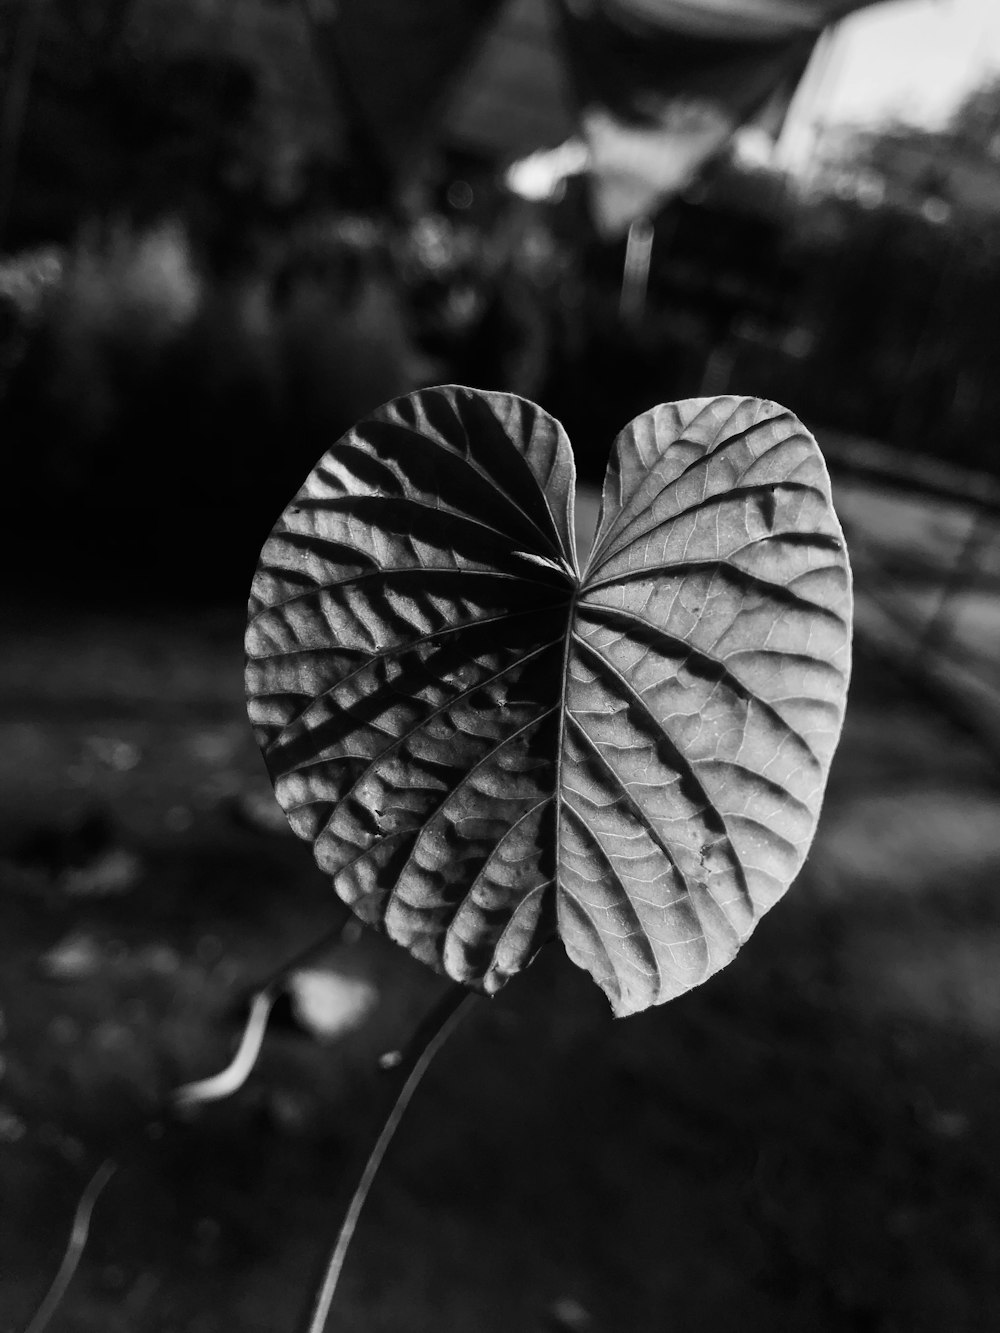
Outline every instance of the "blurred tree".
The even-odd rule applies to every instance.
[[[843,197],[891,204],[924,213],[931,221],[941,222],[952,213],[976,218],[988,227],[1000,214],[1000,75],[992,77],[969,93],[942,127],[932,128],[897,120],[873,128],[830,134],[825,145],[818,183]]]
[[[180,215],[217,256],[238,257],[246,237],[312,199],[332,194],[337,145],[323,88],[311,63],[308,35],[299,5],[255,0],[45,0],[0,0],[0,77],[8,92],[0,141],[0,203],[9,200],[10,224],[4,243],[12,249],[49,240],[69,241],[84,220],[112,215],[146,221],[168,214]]]

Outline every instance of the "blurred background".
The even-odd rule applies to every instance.
[[[0,1330],[23,1330],[59,1264],[80,1190],[105,1154],[123,1149],[54,1333],[293,1330],[386,1095],[377,1056],[403,1043],[442,985],[387,944],[354,930],[274,804],[242,707],[242,631],[249,580],[268,531],[322,451],[367,410],[423,384],[455,382],[530,396],[565,423],[579,461],[579,543],[586,549],[610,442],[631,417],[663,400],[727,392],[777,398],[807,422],[827,455],[857,580],[856,668],[848,719],[814,850],[797,885],[725,973],[664,1009],[615,1024],[591,982],[551,949],[497,1000],[477,1006],[429,1073],[374,1190],[337,1299],[339,1330],[958,1333],[1000,1327],[1000,451],[1000,8],[987,0],[0,0],[0,546],[4,561],[0,706]],[[226,1064],[255,983],[329,929],[331,946],[294,972],[251,1081],[233,1100],[178,1122],[165,1113],[170,1089]]]

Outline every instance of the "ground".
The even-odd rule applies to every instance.
[[[1000,830],[997,765],[988,748],[909,689],[884,659],[863,653],[816,843],[803,875],[732,965],[697,991],[654,1012],[615,1022],[598,990],[553,947],[495,1000],[478,1002],[430,1069],[379,1176],[350,1254],[331,1327],[349,1333],[510,1333],[542,1329],[621,1333],[963,1333],[1000,1327]],[[58,1267],[80,1190],[109,1152],[119,1167],[94,1210],[90,1242],[52,1333],[294,1333],[388,1089],[376,1057],[401,1043],[443,984],[369,935],[332,946],[325,960],[351,996],[378,1001],[358,1030],[326,1043],[289,1022],[276,1022],[247,1086],[231,1100],[179,1119],[165,1110],[169,1090],[226,1064],[253,984],[342,916],[306,848],[269,821],[268,789],[242,707],[239,612],[117,614],[21,605],[10,610],[0,677],[0,956],[3,1076],[0,1080],[0,1330],[21,1333]],[[854,492],[842,506],[865,540],[891,542],[910,519],[887,526],[884,499]],[[997,617],[963,609],[956,624],[983,659]],[[980,580],[969,597],[995,611],[995,586]]]

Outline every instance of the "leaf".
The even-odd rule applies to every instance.
[[[563,428],[539,408],[513,396],[448,387],[422,391],[384,406],[336,443],[311,474],[264,546],[252,591],[247,641],[249,713],[282,807],[352,910],[437,970],[488,993],[496,992],[555,933],[605,990],[618,1015],[679,995],[723,966],[798,872],[811,840],[842,719],[849,669],[851,600],[848,562],[819,449],[797,420],[775,404],[730,397],[662,405],[636,419],[618,438],[608,472],[594,551],[581,580],[573,551],[574,462]]]

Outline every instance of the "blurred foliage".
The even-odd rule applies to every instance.
[[[18,145],[16,174],[5,242],[11,249],[44,241],[71,241],[80,223],[93,215],[115,214],[142,223],[169,213],[183,217],[199,244],[208,247],[213,262],[229,266],[251,257],[262,229],[284,225],[288,213],[332,194],[337,178],[336,127],[312,60],[299,6],[263,2],[236,6],[216,0],[32,0],[42,7],[42,29],[31,71],[28,111]],[[0,0],[0,59],[11,69],[26,8],[23,0]]]
[[[819,166],[814,191],[799,201],[785,235],[788,255],[801,277],[787,325],[739,360],[743,370],[766,381],[766,388],[807,418],[979,468],[998,468],[991,425],[1000,407],[1000,386],[993,372],[996,314],[1000,297],[1000,78],[993,77],[969,93],[940,130],[899,123],[843,135]]]
[[[853,129],[836,134],[822,152],[818,175],[839,194],[923,212],[932,221],[942,222],[954,217],[990,226],[1000,214],[1000,76],[991,77],[971,91],[960,103],[949,120],[939,129],[897,120],[871,128]]]
[[[1000,79],[975,90],[940,132],[896,126],[844,138],[805,195],[775,172],[724,162],[658,217],[647,301],[640,317],[620,317],[623,246],[598,243],[587,215],[584,182],[572,180],[559,204],[532,206],[503,193],[493,164],[446,151],[409,216],[381,216],[353,207],[355,181],[299,0],[31,0],[0,0],[0,58],[12,69],[26,13],[42,16],[0,265],[0,425],[10,461],[5,537],[16,556],[33,537],[23,494],[44,495],[54,521],[32,564],[60,575],[68,552],[86,548],[96,589],[156,588],[187,599],[211,597],[214,577],[239,598],[269,524],[322,450],[366,410],[423,383],[448,381],[524,393],[565,421],[584,477],[599,478],[615,431],[655,401],[727,391],[774,397],[809,421],[985,468],[997,467],[991,425],[1000,410],[1000,384],[991,367],[1000,284]],[[178,521],[203,544],[176,551]]]
[[[992,371],[995,322],[1000,294],[1000,224],[987,226],[961,219],[943,225],[917,212],[891,204],[869,209],[856,202],[828,200],[808,206],[794,244],[802,277],[794,327],[786,333],[762,373],[769,382],[767,390],[812,420],[977,467],[997,467],[989,423],[1000,409],[1000,385]]]

